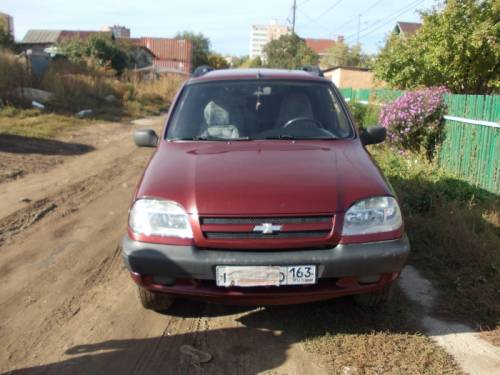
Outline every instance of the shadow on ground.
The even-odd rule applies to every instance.
[[[56,140],[18,136],[12,135],[0,134],[0,152],[16,153],[21,154],[61,155],[79,155],[87,153],[94,150],[93,146],[77,143],[65,142]]]
[[[249,307],[237,307],[178,300],[170,315],[185,318],[215,318],[234,315],[233,327],[208,330],[201,328],[196,332],[169,335],[168,330],[168,316],[166,316],[166,330],[163,336],[143,339],[111,340],[98,343],[71,347],[64,353],[68,359],[55,363],[40,366],[14,370],[14,374],[35,374],[44,373],[67,374],[112,373],[168,374],[256,374],[271,370],[283,364],[288,358],[288,351],[293,344],[325,335],[358,335],[371,334],[378,331],[388,333],[418,333],[419,329],[408,313],[412,306],[398,290],[394,303],[378,310],[366,310],[355,305],[349,298],[304,305],[255,308]],[[209,363],[196,363],[192,358],[181,353],[182,345],[190,345],[213,356]]]

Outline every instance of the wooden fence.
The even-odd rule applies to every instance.
[[[448,108],[444,126],[445,132],[445,137],[440,149],[438,159],[440,166],[461,178],[491,192],[500,194],[500,95],[491,96],[477,95],[445,95],[445,99]],[[364,89],[356,90],[344,88],[340,90],[346,100],[354,100],[364,103],[370,102],[378,104],[392,101],[404,94],[404,91],[383,89]]]

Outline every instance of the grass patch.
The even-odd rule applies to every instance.
[[[66,132],[89,124],[89,120],[85,120],[54,113],[44,113],[35,109],[18,109],[11,107],[7,107],[0,111],[0,134],[6,134],[36,138],[53,138],[62,135]]]
[[[438,311],[450,318],[465,319],[481,330],[500,330],[500,200],[498,196],[476,187],[445,172],[423,158],[413,154],[399,155],[383,146],[371,148],[372,153],[399,196],[405,219],[406,230],[411,241],[412,251],[410,259],[427,277],[431,278],[441,292],[437,307]]]

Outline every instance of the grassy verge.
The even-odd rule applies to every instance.
[[[84,123],[74,115],[83,110],[92,110],[87,120],[119,121],[151,115],[158,115],[168,110],[175,94],[185,79],[185,76],[173,75],[150,76],[147,80],[130,73],[119,76],[114,71],[101,67],[61,60],[52,61],[42,80],[30,76],[24,62],[12,53],[0,51],[0,133],[47,138],[53,137],[64,129]],[[20,96],[19,88],[34,88],[46,91],[51,95],[44,101],[45,108],[43,112],[31,109],[31,100],[28,95]]]
[[[47,105],[47,109],[43,111],[36,109],[27,109],[20,106],[8,106],[0,109],[0,134],[7,134],[38,138],[53,138],[79,127],[90,124],[96,120],[117,122],[147,116],[159,115],[169,109],[172,99],[182,82],[180,77],[165,77],[150,81],[129,83],[119,97],[116,102],[108,103],[102,98],[93,97],[90,92],[95,89],[88,88],[92,85],[84,85],[73,77],[71,85],[66,82],[57,88],[54,82],[54,99]],[[85,119],[81,119],[74,115],[73,108],[92,109],[92,114]],[[77,104],[80,98],[81,96],[81,104]],[[83,82],[88,78],[82,78]]]
[[[13,135],[36,138],[53,138],[62,135],[67,132],[90,123],[90,121],[64,115],[52,113],[44,113],[35,109],[17,109],[12,107],[8,107],[0,111],[0,135],[5,134]]]
[[[439,169],[434,165],[415,155],[399,155],[382,146],[372,148],[372,153],[399,196],[405,217],[406,230],[410,238],[412,249],[410,262],[416,265],[427,277],[431,278],[441,292],[437,309],[449,318],[465,319],[482,330],[500,330],[500,198],[496,195],[470,185]]]

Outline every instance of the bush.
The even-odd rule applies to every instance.
[[[117,44],[110,38],[98,36],[92,36],[84,41],[77,38],[64,41],[59,47],[62,53],[68,57],[72,62],[79,63],[85,63],[91,67],[102,67],[114,69],[117,73],[121,74],[130,64],[132,58],[130,54],[130,50],[131,46],[125,43]]]
[[[186,79],[181,76],[173,74],[169,75],[163,75],[151,80],[140,80],[134,77],[130,78],[126,86],[125,100],[128,112],[132,114],[144,113],[150,115],[155,115],[168,110],[173,99],[179,88]]]
[[[446,109],[446,105],[443,98],[443,94],[447,92],[445,88],[440,87],[408,92],[393,102],[383,106],[380,113],[380,124],[388,129],[389,139],[391,143],[402,149],[418,152],[423,148],[428,158],[432,159],[436,145],[439,143],[442,131],[442,122]]]
[[[2,102],[9,103],[18,104],[18,99],[13,94],[13,90],[22,87],[28,86],[31,80],[28,71],[25,60],[18,57],[12,53],[6,51],[2,52],[0,50],[0,105]]]
[[[43,89],[53,93],[53,97],[48,105],[57,110],[75,112],[85,109],[91,109],[95,110],[99,107],[105,104],[109,106],[111,104],[105,101],[106,96],[111,95],[115,96],[117,100],[113,105],[120,105],[122,96],[126,90],[124,85],[122,84],[112,76],[107,75],[103,72],[89,68],[79,64],[74,64],[67,61],[61,61],[57,62],[53,62],[44,76],[41,85]]]
[[[350,101],[348,104],[352,114],[353,114],[358,129],[363,129],[367,127],[373,126],[378,124],[379,115],[380,111],[380,106],[372,104],[367,105],[356,101]]]

